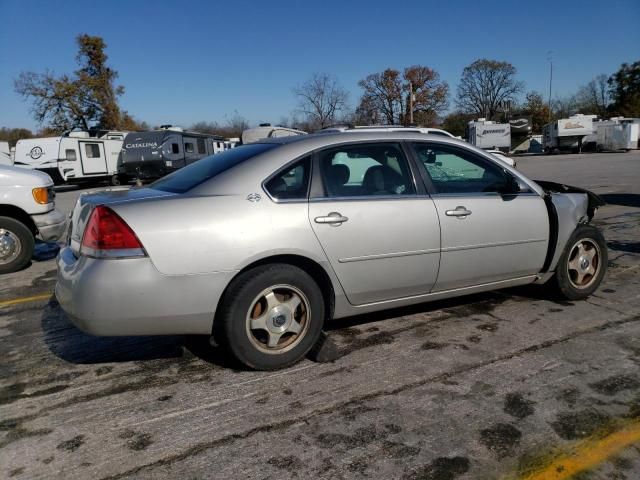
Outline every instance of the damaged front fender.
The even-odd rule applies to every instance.
[[[536,181],[545,191],[545,201],[549,215],[550,225],[550,241],[546,259],[541,273],[553,272],[570,237],[579,224],[588,223],[593,217],[597,209],[605,204],[601,197],[592,192],[581,188],[548,181]],[[548,275],[543,278],[548,280]]]

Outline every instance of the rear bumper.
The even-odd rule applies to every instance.
[[[67,222],[66,217],[60,212],[54,209],[44,214],[30,215],[35,224],[42,239],[46,242],[51,242],[60,240],[65,233]]]
[[[215,309],[228,282],[235,272],[225,272],[196,275],[164,275],[157,271],[149,258],[113,259],[107,260],[95,259],[83,256],[76,257],[70,247],[61,249],[58,259],[58,273],[55,293],[60,305],[77,327],[90,334],[102,336],[203,334],[211,334]]]

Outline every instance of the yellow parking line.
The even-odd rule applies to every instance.
[[[605,436],[591,438],[579,443],[555,456],[552,461],[541,466],[534,471],[526,473],[519,478],[523,480],[566,480],[579,473],[593,468],[636,442],[640,442],[640,419],[625,424],[619,429]]]
[[[0,307],[9,306],[24,303],[40,300],[47,299],[51,297],[52,293],[51,292],[47,293],[33,296],[25,297],[9,300],[4,301],[0,301]]]

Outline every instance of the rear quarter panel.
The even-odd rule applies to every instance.
[[[115,205],[111,206],[135,231],[155,266],[161,273],[169,275],[195,274],[239,270],[259,259],[278,254],[299,254],[323,264],[326,260],[309,224],[307,203],[275,203],[263,195],[260,202],[249,202],[244,193],[236,195],[200,196],[181,195],[170,198]]]

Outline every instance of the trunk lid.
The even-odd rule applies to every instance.
[[[119,188],[107,189],[83,194],[77,199],[76,204],[71,214],[69,229],[68,242],[74,254],[79,255],[84,231],[94,208],[99,205],[114,205],[131,202],[146,201],[168,197],[174,197],[176,194],[148,188],[131,188],[121,187]]]

